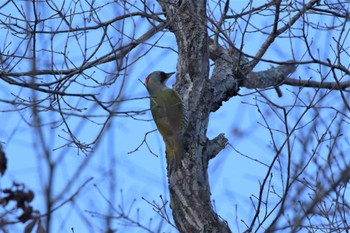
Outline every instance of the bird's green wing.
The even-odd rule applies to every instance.
[[[151,111],[155,122],[157,126],[158,130],[162,135],[166,145],[167,157],[169,161],[175,160],[175,164],[179,164],[183,155],[183,142],[182,138],[184,130],[184,119],[188,119],[184,117],[184,111],[183,104],[180,97],[175,90],[168,89],[164,89],[156,95],[151,97]]]
[[[151,98],[151,109],[153,117],[161,134],[165,133],[168,134],[167,131],[171,130],[174,134],[175,131],[182,130],[183,126],[183,105],[180,96],[174,90],[170,89],[166,89],[157,95]]]

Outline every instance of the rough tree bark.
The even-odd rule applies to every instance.
[[[210,107],[203,103],[210,103],[210,94],[208,94],[209,81],[208,77],[209,71],[209,61],[208,38],[206,20],[206,1],[201,0],[199,1],[178,1],[178,5],[160,1],[161,4],[167,16],[170,28],[175,34],[178,46],[177,81],[177,89],[181,95],[188,110],[189,122],[184,141],[186,154],[183,162],[183,166],[169,174],[169,184],[171,199],[171,205],[175,222],[180,232],[231,232],[226,223],[220,219],[218,215],[214,212],[210,199],[210,188],[208,180],[207,171],[208,164],[210,157],[207,148],[208,141],[206,135],[210,111]],[[223,146],[224,146],[226,141],[224,139]]]
[[[189,123],[184,137],[185,156],[180,167],[176,169],[168,169],[169,186],[174,220],[180,232],[204,232],[213,233],[218,232],[222,233],[231,232],[226,222],[221,219],[213,209],[210,198],[210,189],[207,172],[209,160],[217,155],[227,145],[227,140],[222,133],[210,141],[206,135],[210,113],[215,111],[226,101],[238,93],[239,85],[257,89],[261,83],[266,87],[265,81],[261,82],[267,73],[257,73],[240,71],[241,59],[239,52],[228,51],[217,45],[208,37],[207,29],[206,6],[206,0],[184,0],[173,3],[166,1],[159,1],[167,18],[167,24],[170,30],[175,34],[178,47],[177,80],[175,88],[180,94],[188,111]],[[276,67],[269,73],[276,73],[270,77],[268,86],[278,86],[288,74],[294,71],[294,67],[286,65],[287,69]],[[209,80],[209,58],[216,62],[213,74]]]

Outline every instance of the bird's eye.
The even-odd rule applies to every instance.
[[[165,73],[166,72],[161,72],[161,76],[162,80],[163,81],[167,79],[167,77]]]

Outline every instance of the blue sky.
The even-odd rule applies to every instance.
[[[52,232],[70,232],[71,227],[76,232],[99,232],[105,224],[100,215],[106,214],[111,202],[115,211],[112,215],[118,215],[118,211],[131,209],[130,216],[135,219],[140,208],[139,220],[144,226],[149,226],[149,219],[153,218],[150,228],[155,229],[160,220],[159,216],[152,210],[152,206],[145,201],[161,203],[159,196],[169,199],[165,167],[164,146],[158,131],[147,135],[147,145],[157,156],[152,155],[145,144],[131,154],[142,142],[147,132],[154,131],[155,127],[148,109],[147,91],[142,83],[149,73],[156,70],[162,70],[168,72],[176,71],[177,54],[175,37],[168,33],[158,33],[145,45],[131,53],[123,64],[136,62],[118,76],[114,76],[115,66],[114,61],[85,71],[94,79],[87,78],[82,75],[77,78],[78,84],[73,84],[66,89],[70,92],[87,93],[97,93],[100,100],[114,100],[121,92],[121,105],[115,104],[116,112],[134,111],[145,111],[134,119],[123,114],[116,114],[109,122],[93,151],[85,155],[72,146],[61,147],[67,142],[68,135],[64,124],[60,124],[60,116],[57,112],[45,111],[39,113],[44,124],[43,128],[45,147],[49,150],[53,160],[59,162],[54,178],[53,198],[59,197],[56,206],[65,201],[87,180],[93,176],[92,181],[82,188],[78,196],[53,213]],[[258,195],[259,185],[267,170],[266,166],[241,155],[236,151],[267,164],[271,161],[275,154],[270,133],[265,126],[263,115],[271,127],[277,144],[281,146],[285,138],[283,124],[275,115],[281,116],[282,111],[267,104],[265,99],[253,90],[249,90],[242,88],[238,96],[223,104],[222,108],[211,115],[207,136],[211,138],[224,132],[230,143],[217,157],[210,162],[209,173],[212,196],[218,214],[228,222],[236,232],[236,216],[240,232],[245,229],[241,219],[247,222],[253,217],[254,210],[249,197]],[[38,132],[29,125],[34,123],[34,116],[29,108],[18,111],[21,106],[15,107],[5,103],[0,103],[2,128],[0,132],[0,141],[4,143],[4,148],[8,157],[8,169],[0,184],[2,188],[10,186],[13,180],[23,183],[37,194],[33,204],[41,213],[45,213],[43,198],[48,172],[44,157],[42,146],[38,141]],[[65,107],[75,114],[100,115],[86,119],[70,116],[67,119],[72,131],[81,142],[90,142],[95,139],[107,117],[106,112],[94,103],[85,101],[81,98],[67,97]],[[296,96],[300,88],[282,85],[283,98],[278,98],[274,90],[262,91],[273,103],[283,106],[290,111],[288,118],[291,129],[303,110],[302,101],[308,102],[315,94],[315,89],[306,89]],[[86,47],[89,55],[96,47],[103,32],[91,30],[87,35],[79,35],[79,41],[73,37],[69,39],[69,56],[77,66],[82,62],[81,51]],[[306,47],[294,41],[291,49],[288,39],[277,40],[264,57],[273,60],[282,61],[291,60],[293,52],[297,59],[301,59]],[[33,98],[30,90],[8,84],[0,81],[0,99],[14,99],[16,95],[26,99]],[[255,55],[265,37],[247,33],[245,41],[244,53]],[[43,50],[37,54],[45,59],[39,59],[38,67],[50,67],[53,58],[56,69],[67,68],[62,62],[63,58],[58,52],[52,59]],[[135,22],[127,21],[124,33],[138,37],[149,28],[140,17]],[[320,108],[316,111],[310,110],[299,124],[305,124],[317,114],[327,122],[336,114]],[[339,101],[339,93],[331,92],[326,99],[320,101],[320,106],[331,106],[342,111],[344,105]],[[319,79],[311,66],[300,66],[292,76],[297,79],[311,77]],[[329,39],[333,34],[310,32],[310,36],[316,35],[319,40],[315,42],[314,49],[332,43]],[[302,158],[302,144],[295,138],[302,138],[305,133],[296,131],[293,147],[296,162]],[[10,34],[0,47],[2,52],[11,51],[15,48],[16,42],[15,36]],[[101,8],[98,14],[102,22],[114,17],[116,12],[109,6]],[[128,39],[118,42],[120,35],[115,28],[110,28],[109,37],[116,47],[128,43]],[[52,39],[56,51],[63,50],[67,38],[63,35],[58,35]],[[349,124],[342,124],[344,150],[349,149]],[[130,232],[145,232],[137,227],[124,227],[116,220],[114,225],[120,229]],[[38,44],[38,49],[50,47],[50,37],[46,34]],[[24,62],[14,68],[14,72],[23,72],[30,68],[30,62]],[[93,57],[98,57],[112,49],[107,42]],[[325,126],[321,124],[315,128],[305,126],[305,131],[325,132]],[[276,178],[272,180],[277,190],[281,188],[281,183],[278,178],[279,172],[278,165],[275,169]],[[269,24],[267,18],[258,17],[253,21],[257,26]],[[145,52],[160,37],[156,47],[136,61],[137,57]],[[101,83],[114,78],[115,82],[100,88],[95,88]],[[164,232],[175,232],[174,228],[163,222]],[[269,68],[270,64],[262,63],[256,67],[256,71]],[[60,76],[42,76],[43,81],[52,81]],[[286,160],[286,149],[283,149],[280,163],[284,164]],[[75,25],[82,25],[83,19],[75,17]],[[42,105],[56,104],[55,101],[45,100]],[[328,153],[326,147],[318,152],[323,156]],[[331,53],[320,53],[320,57],[332,57]],[[36,93],[38,99],[46,97],[46,93]],[[70,110],[68,104],[81,109],[81,111]],[[6,38],[6,34],[0,29],[2,39]],[[168,83],[169,87],[175,82],[174,77]],[[41,11],[42,17],[51,12]],[[5,46],[10,40],[14,41],[9,47]],[[236,5],[234,9],[240,10],[243,6]],[[23,2],[18,2],[25,7],[31,7]],[[240,45],[240,38],[236,39],[235,44]],[[296,102],[301,107],[291,107]],[[52,20],[53,26],[60,21]],[[16,10],[12,10],[11,14],[16,15]],[[89,24],[94,24],[93,18]],[[311,173],[314,168],[310,166]]]

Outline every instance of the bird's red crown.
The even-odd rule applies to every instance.
[[[147,76],[145,82],[147,87],[148,85],[148,84],[151,74]]]

